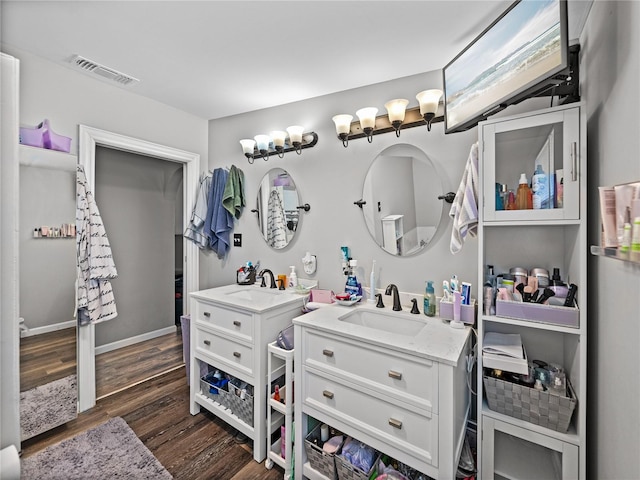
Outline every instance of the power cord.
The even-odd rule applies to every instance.
[[[471,328],[475,337],[475,341],[472,349],[470,353],[466,357],[466,364],[467,374],[466,376],[467,386],[472,395],[476,396],[477,394],[472,384],[472,374],[474,367],[476,364],[477,355],[478,335],[476,330],[472,326]]]

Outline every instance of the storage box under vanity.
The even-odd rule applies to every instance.
[[[576,304],[572,307],[539,304],[537,303],[496,300],[496,316],[510,318],[525,320],[533,322],[576,328],[580,327],[579,309]]]
[[[336,453],[329,453],[323,450],[323,443],[321,437],[321,430],[322,424],[318,424],[305,438],[304,445],[308,461],[311,467],[324,475],[329,479],[333,480],[337,478],[336,461]],[[331,436],[342,435],[338,432],[333,432]],[[341,444],[335,452],[339,452],[343,444]]]

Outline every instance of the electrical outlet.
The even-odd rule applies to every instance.
[[[241,247],[242,245],[242,234],[238,233],[234,233],[233,236],[233,243],[234,247]]]

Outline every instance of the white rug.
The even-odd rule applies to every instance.
[[[77,375],[71,375],[21,393],[20,398],[20,412],[21,440],[23,441],[74,419],[77,415]]]
[[[172,476],[153,455],[122,418],[116,417],[100,425],[45,449],[33,455],[21,460],[21,480],[79,480],[120,479],[143,480],[147,479],[160,480],[171,480]]]

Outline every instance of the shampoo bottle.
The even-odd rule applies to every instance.
[[[436,312],[436,299],[435,295],[432,281],[427,281],[425,290],[424,299],[424,314],[431,317],[435,316]]]
[[[533,209],[544,209],[549,208],[549,188],[547,176],[544,172],[541,165],[538,164],[532,178],[533,204]]]

